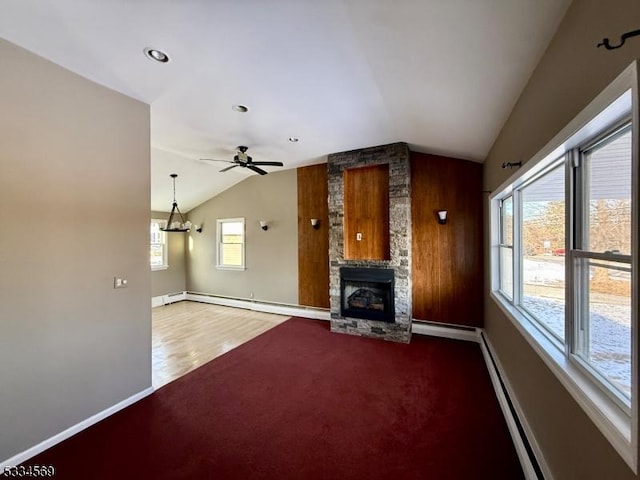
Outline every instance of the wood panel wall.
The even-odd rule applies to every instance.
[[[328,180],[327,163],[297,169],[298,221],[298,300],[300,305],[324,308],[329,308],[329,241],[328,234],[329,230],[328,209]],[[318,229],[313,229],[310,222],[311,217],[320,219],[320,225]]]
[[[482,231],[483,225],[482,164],[445,157],[411,152],[412,223],[412,255],[413,319],[481,327],[483,323],[483,276]],[[448,210],[448,219],[445,225],[437,223],[437,210]]]
[[[389,203],[389,164],[347,169],[343,171],[344,191],[344,258],[355,260],[390,260]],[[361,234],[361,240],[357,240],[357,234]]]

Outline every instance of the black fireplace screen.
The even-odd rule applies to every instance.
[[[345,267],[340,269],[341,289],[341,316],[348,317],[374,320],[395,323],[394,296],[394,271],[390,269]]]

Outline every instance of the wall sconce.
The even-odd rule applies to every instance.
[[[260,225],[260,226],[264,231],[268,230],[268,225],[266,221],[262,220],[259,221]]]
[[[442,210],[437,212],[438,220],[440,224],[446,224],[447,220],[447,212],[446,210]]]
[[[310,221],[313,228],[317,230],[320,226],[320,220],[316,218],[312,218]]]

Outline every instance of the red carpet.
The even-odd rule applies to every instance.
[[[26,464],[55,465],[57,479],[504,479],[522,479],[522,472],[488,377],[478,344],[414,335],[410,345],[329,333],[329,323],[293,318],[255,339],[162,388],[145,399],[33,458]]]

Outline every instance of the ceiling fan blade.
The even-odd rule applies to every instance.
[[[238,166],[239,165],[235,164],[224,168],[219,171],[220,172],[225,172],[229,170]]]
[[[273,166],[283,166],[285,165],[281,162],[265,161],[258,161],[256,162],[251,162],[252,165]]]
[[[217,159],[215,159],[201,158],[200,161],[217,162],[234,163],[233,161]]]
[[[246,166],[246,167],[261,175],[266,175],[268,172],[257,167],[252,164],[250,164]]]

